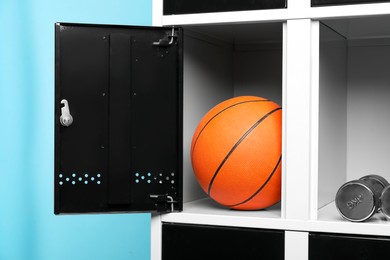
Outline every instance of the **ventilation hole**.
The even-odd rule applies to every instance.
[[[74,173],[73,172],[72,177],[76,177],[76,174]]]
[[[158,182],[161,184],[164,182],[161,180]]]
[[[139,175],[138,171],[136,174],[135,172],[135,176],[138,177]]]
[[[141,179],[144,180],[145,178],[145,176],[141,176]]]
[[[72,185],[75,185],[76,182],[74,181],[72,181]]]
[[[148,171],[147,176],[149,176],[150,178],[151,174],[150,171],[149,173]]]
[[[175,176],[175,173],[173,172],[172,171],[171,176]]]
[[[173,180],[170,182],[173,184],[176,182]]]
[[[59,185],[63,185],[63,182],[61,181],[60,180]]]
[[[96,179],[93,177],[91,177],[91,181],[94,181]]]
[[[166,179],[167,180],[171,179],[167,176]]]
[[[147,180],[147,184],[148,182],[150,185],[151,181],[152,180]]]
[[[61,174],[59,174],[59,178],[62,178],[64,176]]]
[[[97,177],[100,178],[101,176],[101,174],[97,174]]]
[[[85,182],[84,180],[84,184],[88,184],[88,183],[87,179]]]
[[[99,181],[97,181],[97,184],[100,185],[102,183]]]
[[[139,179],[136,179],[135,182],[138,183],[139,183]]]
[[[67,183],[70,179],[68,178],[66,178]]]
[[[84,175],[86,179],[88,176],[88,174],[87,174]]]
[[[78,180],[81,181],[82,181],[82,178],[80,176]]]

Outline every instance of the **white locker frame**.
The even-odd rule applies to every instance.
[[[335,149],[344,164],[331,166],[335,172],[346,171],[346,165],[351,159],[346,159],[347,142],[352,130],[348,128],[347,124],[353,125],[352,119],[347,119],[345,114],[336,115],[330,110],[325,98],[319,95],[336,95],[340,97],[334,101],[336,105],[347,103],[351,98],[347,97],[348,90],[355,91],[350,86],[329,88],[324,86],[327,82],[321,78],[321,70],[327,70],[326,65],[321,65],[320,56],[321,52],[322,22],[332,24],[336,18],[345,21],[367,17],[380,18],[390,18],[390,3],[379,3],[321,7],[312,8],[309,0],[300,1],[290,0],[286,9],[196,14],[163,16],[163,0],[153,0],[153,26],[170,26],[215,25],[275,22],[283,23],[283,73],[282,91],[283,121],[282,202],[279,213],[269,212],[238,212],[211,210],[196,201],[184,204],[184,212],[152,215],[151,236],[151,260],[161,260],[161,231],[163,222],[184,223],[274,229],[285,230],[285,259],[308,259],[308,232],[322,232],[390,236],[390,223],[377,216],[368,222],[354,223],[343,220],[337,212],[333,203],[328,201],[320,201],[319,193],[326,189],[335,190],[345,181],[358,178],[360,173],[349,173],[331,177],[334,182],[321,186],[319,182],[328,176],[320,172],[326,171],[320,166],[327,162],[327,156]],[[327,124],[336,124],[341,126],[335,130],[346,131],[340,138],[341,142],[325,148],[323,144],[326,140],[327,129],[322,126]],[[370,40],[363,37],[352,38],[356,42]],[[320,120],[320,114],[329,112],[330,116]],[[346,72],[341,80],[349,81]],[[332,67],[325,73],[336,73]],[[343,27],[343,22],[336,22],[336,26]],[[383,35],[385,45],[390,45]],[[386,172],[384,177],[390,178],[390,174]]]

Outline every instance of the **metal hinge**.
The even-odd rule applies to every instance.
[[[174,203],[176,203],[178,202],[174,200],[172,196],[170,196],[167,194],[160,194],[158,195],[150,195],[151,200],[152,199],[156,199],[156,204],[155,202],[157,212],[173,212],[174,210]]]
[[[175,38],[179,36],[175,35],[175,30],[174,25],[172,28],[171,35],[167,35],[166,37],[161,39],[157,42],[153,42],[153,45],[161,47],[167,47],[173,44]]]

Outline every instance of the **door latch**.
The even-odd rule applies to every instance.
[[[69,104],[67,100],[66,99],[62,99],[64,100],[61,100],[61,104],[63,104],[62,108],[61,106],[61,111],[60,122],[62,126],[69,127],[73,122],[73,118],[71,114],[70,113]]]

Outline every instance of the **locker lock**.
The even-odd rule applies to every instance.
[[[61,106],[61,111],[60,122],[62,126],[69,127],[73,122],[73,118],[71,114],[70,113],[69,104],[67,100],[66,99],[62,99],[64,100],[61,100],[61,104],[63,104],[62,108]]]

